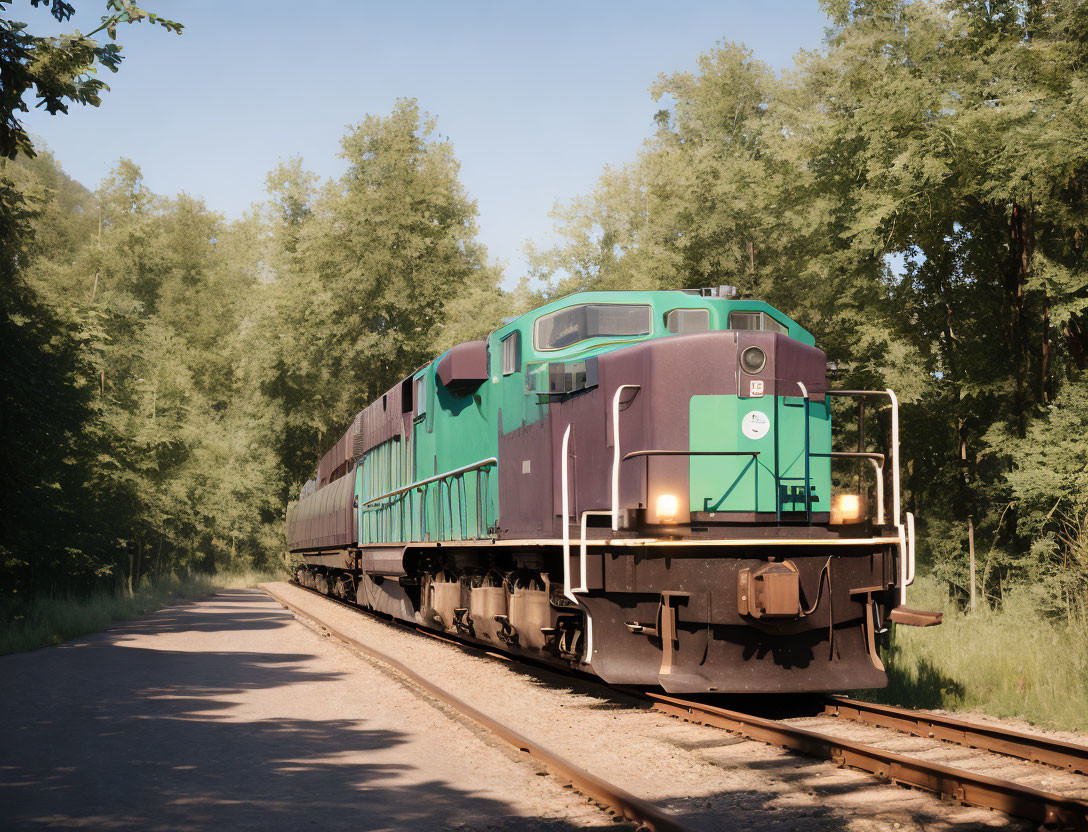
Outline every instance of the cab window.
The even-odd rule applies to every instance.
[[[707,331],[709,327],[709,309],[674,309],[667,313],[665,319],[667,330],[673,334]]]
[[[582,304],[555,311],[536,320],[534,331],[534,345],[537,350],[543,351],[560,349],[591,338],[600,337],[631,337],[648,335],[652,332],[651,307],[646,305],[596,304]]]
[[[519,368],[519,352],[520,332],[515,331],[501,340],[502,350],[502,371],[503,377],[517,372]]]
[[[744,330],[767,331],[788,335],[788,328],[762,311],[734,311],[729,313],[728,328],[732,330]]]
[[[415,412],[416,417],[425,416],[427,407],[427,381],[426,374],[416,379]]]

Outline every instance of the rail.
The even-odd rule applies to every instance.
[[[498,464],[497,457],[491,457],[410,483],[359,503],[358,512],[382,511],[392,508],[392,504],[382,505],[377,504],[409,494],[408,516],[413,517],[412,493],[421,492],[419,503],[419,539],[427,539],[427,487],[437,482],[438,488],[435,500],[435,515],[437,539],[454,539],[453,485],[449,480],[456,477],[458,496],[458,522],[461,539],[468,539],[468,503],[463,475],[476,472],[475,539],[485,537],[487,522],[487,497],[490,490],[490,478],[486,469]],[[446,488],[446,506],[449,517],[449,538],[443,537],[445,522],[441,508],[443,484]],[[401,504],[399,516],[403,537],[403,506]]]
[[[752,456],[754,457],[759,455],[760,451],[699,451],[665,450],[650,449],[630,452],[623,456],[622,461],[626,461],[630,459],[645,456]]]
[[[824,714],[891,729],[918,737],[929,738],[1010,756],[1029,761],[1048,765],[1074,773],[1088,774],[1088,747],[1040,736],[958,719],[938,714],[861,701],[838,696],[827,696],[824,701]]]
[[[633,384],[621,384],[617,388],[612,401],[613,453],[612,478],[612,500],[611,509],[612,531],[618,531],[619,501],[620,451],[619,415],[620,409],[620,396],[626,390],[635,390],[637,395],[641,389],[641,385]]]
[[[880,390],[843,390],[829,389],[825,391],[827,395],[862,398],[871,397],[888,397],[891,404],[891,459],[892,469],[893,509],[892,514],[893,522],[897,527],[901,525],[901,506],[899,456],[899,413],[898,400],[895,393],[890,389]]]
[[[694,723],[714,727],[869,773],[891,782],[1047,824],[1088,830],[1088,801],[1070,798],[1007,781],[907,756],[782,722],[675,696],[646,692],[640,693],[621,687],[620,692],[650,701],[654,710]],[[822,697],[823,715],[853,720],[921,737],[940,740],[1050,766],[1074,773],[1088,774],[1088,747],[950,717],[828,695]],[[475,653],[487,647],[393,619],[406,628]],[[263,585],[261,589],[288,608],[315,621]],[[540,669],[538,664],[521,656],[514,659]],[[511,659],[488,651],[487,655],[505,662]],[[665,815],[669,825],[677,822]],[[332,629],[331,634],[344,638]]]
[[[907,512],[905,525],[901,518],[900,458],[899,453],[899,406],[896,394],[890,389],[881,390],[840,390],[830,389],[825,392],[829,395],[860,398],[859,408],[863,407],[864,398],[877,397],[888,397],[891,407],[891,438],[890,445],[892,472],[892,521],[898,533],[900,554],[900,605],[906,604],[906,587],[913,583],[915,572],[915,531],[913,514]]]
[[[1017,784],[1013,782],[883,750],[872,746],[765,718],[668,695],[647,692],[655,710],[692,722],[721,728],[755,740],[833,761],[839,765],[863,771],[896,783],[950,797],[961,802],[997,810],[1043,824],[1083,830],[1088,829],[1088,802]]]
[[[810,455],[822,458],[826,457],[834,459],[843,458],[866,459],[873,465],[875,473],[877,512],[876,523],[883,526],[885,514],[884,497],[883,468],[885,460],[885,454],[874,452],[838,452],[834,451],[826,454],[817,452]]]

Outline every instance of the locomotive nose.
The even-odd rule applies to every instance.
[[[812,513],[828,512],[827,499],[830,492],[830,423],[823,394],[824,353],[773,332],[736,331],[735,351],[723,394],[691,396],[689,407],[691,522],[746,522],[806,518]],[[819,390],[818,403],[811,393]]]

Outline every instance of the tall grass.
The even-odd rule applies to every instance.
[[[239,571],[213,574],[198,573],[162,576],[153,580],[146,577],[132,592],[126,587],[97,591],[87,595],[39,598],[0,607],[0,655],[57,644],[90,633],[106,629],[112,622],[141,616],[181,599],[211,595],[222,589],[251,587],[262,581],[278,579],[282,576],[264,572]]]
[[[945,616],[941,626],[926,628],[898,627],[884,656],[890,683],[886,689],[858,694],[873,701],[921,708],[976,709],[998,717],[1015,717],[1047,728],[1088,731],[1088,620],[1078,613],[1067,619],[1046,618],[1028,586],[1010,590],[999,610],[981,607],[973,614],[959,611],[936,579],[921,576],[909,592],[911,606],[942,610]]]

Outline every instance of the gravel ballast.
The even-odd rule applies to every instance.
[[[460,648],[362,613],[291,584],[277,583],[268,588],[346,635],[388,654],[439,686],[601,778],[670,810],[695,830],[946,830],[976,828],[1034,828],[995,812],[942,801],[933,796],[881,782],[869,776],[741,738],[709,727],[692,725],[649,711],[636,701],[593,684]],[[822,720],[796,720],[797,724],[854,733],[872,740],[877,732],[886,740],[917,751],[927,741],[826,718]],[[957,765],[970,756],[979,770],[1002,776],[976,760],[981,757],[1004,767],[1002,759],[937,742],[942,761]],[[1042,771],[1042,780],[1066,777],[1060,772]],[[359,653],[345,647],[343,651],[364,662]]]

